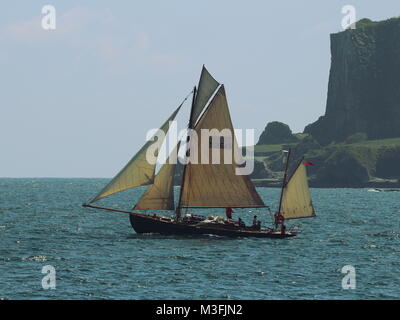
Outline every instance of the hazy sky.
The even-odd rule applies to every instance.
[[[0,177],[111,177],[123,166],[145,141],[146,132],[162,123],[198,81],[202,63],[225,86],[235,128],[254,128],[258,137],[268,122],[276,120],[288,123],[294,132],[299,132],[324,113],[330,63],[330,49],[329,34],[342,30],[342,6],[348,4],[355,5],[358,20],[365,17],[378,20],[400,15],[400,1],[239,1],[229,0],[207,1],[174,0],[162,1],[9,1],[2,2],[0,17]],[[44,31],[41,25],[42,7],[45,3],[56,7],[56,30]]]

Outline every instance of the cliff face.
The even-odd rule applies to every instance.
[[[379,139],[393,137],[400,137],[400,18],[396,18],[377,23],[362,19],[355,30],[348,30],[331,35],[331,66],[329,80],[326,113],[315,122],[307,126],[303,132],[311,134],[320,143],[326,145],[333,141],[339,142],[345,140],[349,136],[355,133],[362,132],[366,133],[369,139]]]

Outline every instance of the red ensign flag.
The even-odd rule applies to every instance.
[[[314,163],[305,161],[304,163],[303,161],[304,165],[310,165],[314,166],[315,164]]]

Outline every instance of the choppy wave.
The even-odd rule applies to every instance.
[[[2,195],[0,229],[0,299],[389,299],[400,299],[398,271],[400,267],[400,222],[398,192],[371,193],[366,189],[313,189],[312,193],[317,215],[315,219],[296,220],[290,225],[299,225],[302,231],[296,238],[282,240],[211,237],[213,236],[182,237],[155,235],[137,235],[131,228],[126,214],[108,213],[82,208],[81,204],[101,188],[105,181],[101,179],[0,179],[0,191]],[[107,205],[130,208],[143,190],[124,193],[114,198],[104,200]],[[57,283],[55,290],[43,290],[41,282],[43,277],[42,268],[47,265],[55,266]],[[355,266],[357,283],[355,290],[344,290],[341,284],[343,277],[342,268],[347,265]],[[249,223],[254,213],[265,223],[271,223],[269,213],[260,209],[238,210],[234,213]],[[264,201],[273,207],[278,204],[279,189],[259,188]],[[223,209],[212,214],[224,214]]]

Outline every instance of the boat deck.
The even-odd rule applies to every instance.
[[[274,230],[270,228],[263,228],[243,227],[234,222],[220,223],[200,221],[196,220],[194,221],[189,219],[180,221],[171,218],[137,213],[132,213],[130,216],[130,221],[132,226],[137,233],[150,233],[191,235],[202,234],[209,234],[221,236],[236,237],[248,237],[271,238],[285,238],[295,236],[297,233],[287,231],[283,232]]]

